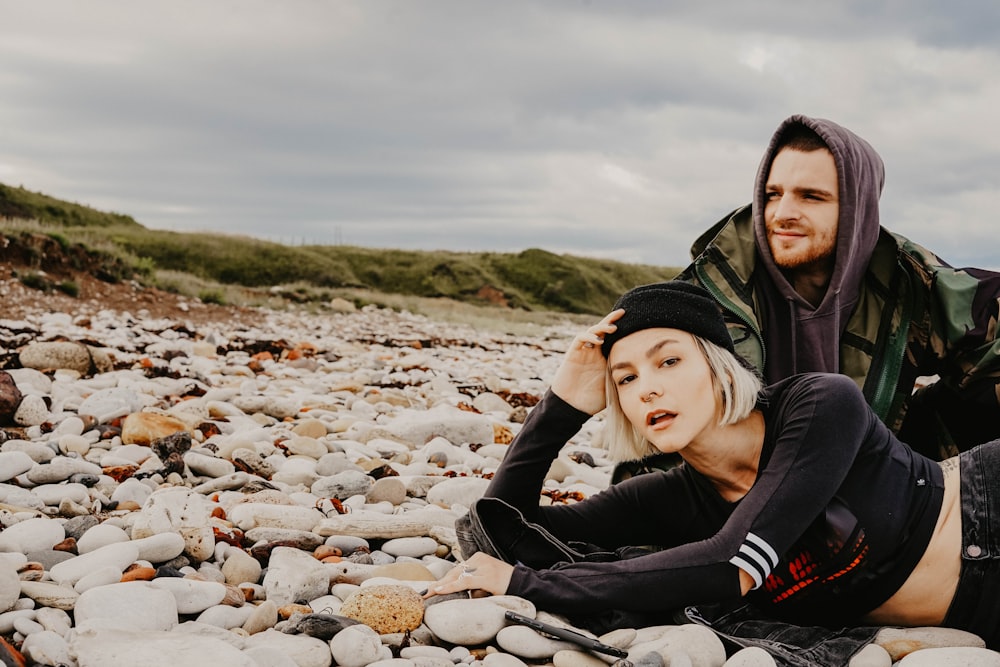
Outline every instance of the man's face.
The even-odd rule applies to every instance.
[[[836,247],[839,213],[838,182],[835,162],[832,153],[825,149],[806,152],[785,148],[780,151],[773,160],[765,189],[766,200],[764,218],[770,250],[777,266],[782,269],[796,271],[831,271]]]

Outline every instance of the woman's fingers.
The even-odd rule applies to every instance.
[[[451,593],[475,588],[472,580],[475,575],[476,567],[471,567],[466,564],[457,566],[451,569],[446,575],[436,582],[427,590],[422,595],[426,598],[435,595]]]
[[[513,566],[483,554],[474,554],[468,561],[453,568],[443,577],[421,594],[426,599],[434,595],[481,589],[493,594],[503,594],[506,590],[513,572]]]
[[[587,329],[576,337],[580,347],[586,349],[594,349],[601,346],[606,335],[615,331],[618,327],[613,323],[618,320],[625,311],[619,308],[605,316],[601,321]]]

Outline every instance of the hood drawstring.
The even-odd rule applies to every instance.
[[[834,326],[837,343],[833,345],[832,350],[834,355],[833,364],[833,368],[840,369],[839,357],[840,347],[839,340],[842,333],[841,326],[841,289],[838,285],[833,292]]]
[[[797,307],[795,299],[789,295],[784,296],[788,304],[790,319],[791,351],[792,368],[791,370],[792,374],[797,374],[799,365],[798,360],[798,342],[797,338],[798,334],[797,317]]]

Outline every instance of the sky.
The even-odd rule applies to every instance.
[[[85,0],[0,0],[0,182],[130,216],[151,229],[239,233],[291,244],[335,244],[425,250],[516,252],[529,248],[663,266],[686,266],[691,243],[709,226],[751,198],[753,178],[765,146],[782,119],[800,113],[834,120],[869,140],[886,162],[882,225],[928,247],[953,265],[1000,268],[1000,246],[993,211],[1000,200],[1000,134],[995,129],[1000,100],[1000,4],[994,0],[800,0],[656,0]]]

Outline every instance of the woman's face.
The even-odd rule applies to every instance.
[[[651,328],[630,334],[613,345],[608,360],[610,373],[618,392],[619,402],[626,417],[647,440],[660,451],[666,453],[680,451],[701,436],[706,430],[718,427],[719,410],[713,386],[710,367],[691,334],[671,328]]]

